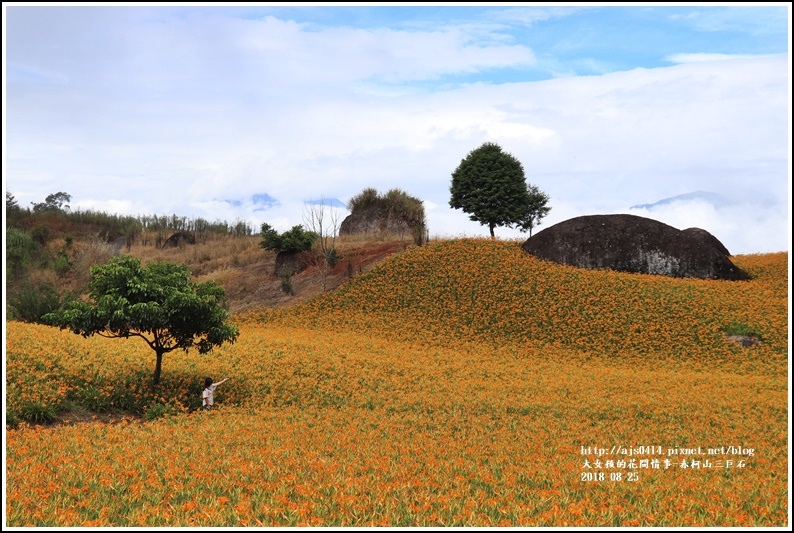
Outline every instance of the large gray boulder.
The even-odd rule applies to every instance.
[[[610,269],[618,271],[664,275],[672,277],[690,277],[706,279],[744,280],[750,277],[730,261],[728,251],[722,243],[707,231],[697,228],[690,228],[682,231],[655,220],[637,216],[620,214],[616,215],[596,215],[576,217],[547,228],[528,239],[522,246],[525,251],[539,258],[581,268],[596,269]]]

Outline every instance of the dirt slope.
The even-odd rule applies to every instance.
[[[210,272],[197,278],[199,282],[214,280],[225,289],[231,312],[234,313],[264,307],[288,307],[309,299],[323,292],[322,285],[322,260],[319,256],[313,265],[291,277],[293,294],[287,294],[282,288],[282,279],[275,275],[275,257],[269,253],[257,262],[243,266]],[[335,289],[347,280],[366,272],[386,258],[407,248],[408,244],[400,241],[351,243],[342,247],[339,262],[329,270],[326,281],[326,292]]]

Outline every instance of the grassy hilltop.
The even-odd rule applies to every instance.
[[[174,352],[164,360],[162,388],[153,394],[145,387],[153,366],[152,353],[142,342],[80,337],[46,327],[12,322],[7,324],[7,415],[20,426],[7,432],[7,520],[9,525],[215,526],[488,525],[535,526],[785,526],[787,520],[788,254],[739,255],[732,260],[752,276],[749,282],[709,281],[575,269],[536,260],[522,252],[517,243],[464,238],[408,249],[329,292],[288,308],[249,311],[232,316],[241,329],[240,340],[206,357]],[[205,375],[231,379],[217,390],[218,409],[210,414],[194,411],[200,403],[200,382]],[[121,411],[141,414],[144,420],[74,422]],[[726,341],[727,334],[751,333],[763,342],[747,349]],[[39,412],[64,422],[54,427],[27,425],[22,421]]]
[[[785,358],[787,351],[787,253],[738,257],[734,259],[755,278],[750,283],[689,279],[674,279],[662,276],[630,274],[607,271],[590,271],[541,261],[524,253],[516,243],[478,239],[441,242],[405,253],[381,265],[368,274],[306,304],[275,315],[277,323],[298,323],[304,326],[355,331],[398,340],[413,340],[445,345],[451,343],[530,346],[541,349],[545,346],[556,346],[595,356],[610,355],[623,359],[670,358],[697,364],[736,359],[736,354],[748,355],[725,341],[726,334],[738,330],[754,332],[765,341],[753,354],[764,352],[764,358]]]

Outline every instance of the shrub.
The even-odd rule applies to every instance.
[[[313,232],[305,230],[302,225],[297,225],[280,235],[268,223],[263,223],[261,227],[262,240],[259,247],[277,252],[297,252],[310,250],[313,244],[319,236]]]
[[[24,284],[12,295],[8,299],[8,304],[13,318],[21,321],[35,323],[47,323],[42,319],[45,314],[62,309],[64,305],[74,298],[68,293],[61,295],[52,283],[47,282],[38,287],[29,282]]]
[[[72,262],[69,258],[65,251],[58,252],[58,254],[53,263],[53,268],[59,276],[64,276],[73,266]]]
[[[377,190],[373,188],[366,188],[360,193],[349,200],[348,205],[348,209],[352,212],[381,202],[382,200]]]

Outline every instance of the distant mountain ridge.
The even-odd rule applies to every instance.
[[[703,200],[717,207],[721,207],[732,203],[728,198],[721,194],[708,191],[694,191],[696,192],[687,193],[663,199],[651,204],[642,204],[631,206],[630,209],[652,209],[670,204],[679,201]]]
[[[281,205],[281,201],[265,193],[251,195],[250,199],[227,199],[223,201],[235,207],[240,207],[249,202],[255,207],[254,211],[264,211],[271,208],[276,207]],[[303,203],[310,205],[324,205],[329,207],[342,208],[346,208],[346,204],[336,198],[324,198],[317,200],[308,200]]]

